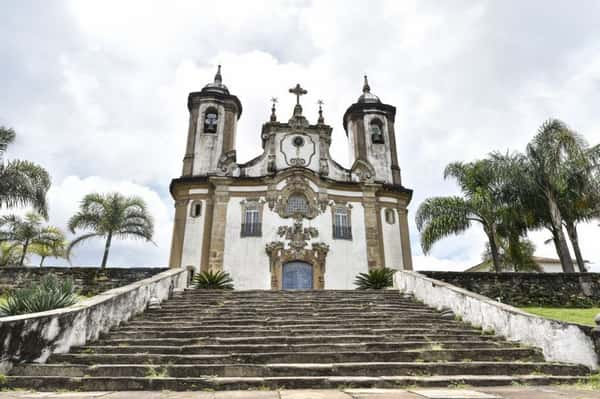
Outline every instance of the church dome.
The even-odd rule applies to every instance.
[[[380,98],[370,92],[370,85],[369,87],[367,76],[365,75],[364,77],[363,94],[359,97],[357,102],[360,103],[381,103]]]
[[[224,94],[229,94],[229,91],[227,87],[222,83],[221,66],[222,65],[218,65],[218,70],[216,74],[213,82],[206,85],[204,87],[202,90],[203,92],[205,91],[216,92]]]

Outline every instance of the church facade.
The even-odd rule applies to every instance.
[[[383,103],[371,92],[366,76],[362,96],[344,112],[343,123],[348,139],[351,168],[346,169],[333,160],[330,154],[332,128],[324,123],[321,107],[317,122],[312,124],[303,115],[299,97],[307,92],[298,85],[289,91],[297,97],[292,117],[286,122],[278,121],[274,102],[270,120],[263,125],[261,135],[263,153],[245,164],[236,161],[236,125],[242,113],[242,102],[223,85],[220,67],[213,82],[188,96],[189,126],[182,176],[171,181],[170,191],[175,201],[175,218],[169,267],[188,267],[197,271],[222,270],[231,274],[236,289],[353,289],[356,275],[374,268],[412,269],[412,262],[407,217],[407,208],[413,192],[402,186],[394,130],[395,107]]]

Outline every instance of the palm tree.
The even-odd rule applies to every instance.
[[[529,208],[537,211],[544,226],[551,231],[558,255],[564,272],[574,272],[572,259],[563,229],[566,215],[569,220],[569,226],[577,219],[576,212],[570,213],[573,209],[568,203],[580,194],[575,194],[579,187],[573,185],[574,169],[583,174],[593,173],[594,168],[591,161],[590,154],[586,154],[587,144],[579,135],[571,130],[562,122],[553,118],[545,122],[539,129],[537,134],[527,146],[526,152],[527,160],[520,184],[528,194]],[[576,234],[573,239],[577,242]],[[576,233],[576,229],[571,230]]]
[[[3,227],[0,231],[0,242],[4,242],[9,243],[11,251],[15,250],[19,250],[21,255],[18,264],[19,266],[23,266],[27,254],[31,247],[36,245],[47,246],[55,245],[55,241],[64,240],[64,237],[56,227],[42,226],[42,217],[38,214],[30,212],[26,214],[24,218],[14,215],[10,215],[0,218],[0,227]]]
[[[41,167],[29,161],[15,160],[4,162],[3,156],[9,144],[13,142],[16,135],[13,129],[7,128],[0,126],[0,208],[31,205],[39,213],[47,219],[47,211],[46,194],[50,186],[50,178],[47,172]]]
[[[18,264],[21,257],[20,249],[13,247],[10,243],[6,242],[0,242],[0,266],[9,266]]]
[[[140,197],[126,197],[118,193],[110,193],[105,195],[97,193],[92,193],[85,196],[80,205],[80,209],[68,222],[70,232],[75,233],[76,229],[92,230],[93,232],[85,234],[73,240],[66,251],[69,255],[73,247],[84,241],[94,237],[101,237],[105,238],[104,252],[100,268],[105,269],[113,237],[122,238],[139,238],[151,242],[153,234],[153,220],[147,209],[145,202]]]
[[[444,178],[455,177],[464,196],[438,197],[426,199],[419,207],[416,217],[417,228],[421,233],[421,245],[424,253],[428,253],[435,242],[452,234],[458,234],[468,229],[474,221],[482,226],[487,237],[495,271],[499,272],[501,268],[498,247],[498,230],[503,205],[496,198],[500,189],[500,183],[494,162],[489,159],[465,163],[457,162],[447,165],[444,174]]]
[[[68,247],[68,243],[62,231],[57,228],[53,227],[48,227],[48,230],[54,233],[55,239],[51,241],[43,243],[35,243],[31,245],[30,249],[31,253],[37,254],[40,258],[39,268],[43,267],[43,264],[46,258],[50,257],[55,258],[66,258],[67,256],[66,248]]]

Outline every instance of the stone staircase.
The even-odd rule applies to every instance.
[[[400,387],[413,385],[445,387],[465,384],[475,386],[505,385],[514,383],[541,384],[567,383],[585,379],[590,372],[585,366],[546,362],[539,350],[517,345],[453,319],[394,291],[210,291],[187,289],[162,304],[162,309],[149,310],[86,346],[72,348],[70,353],[52,355],[46,364],[24,364],[14,367],[4,381],[7,386],[43,390],[212,390],[296,388]]]

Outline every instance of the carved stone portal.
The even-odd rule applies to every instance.
[[[292,226],[281,226],[278,230],[279,236],[289,241],[288,247],[282,241],[275,241],[267,244],[265,249],[270,259],[271,289],[282,289],[283,273],[283,265],[292,261],[300,261],[305,262],[311,265],[313,269],[313,289],[324,289],[324,278],[326,262],[326,257],[329,250],[329,245],[322,243],[310,243],[311,248],[306,248],[309,244],[309,240],[318,236],[318,232],[315,228],[309,227],[305,229],[302,225],[302,220],[296,220]]]

